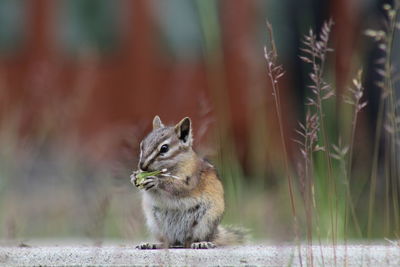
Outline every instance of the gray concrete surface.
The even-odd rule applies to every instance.
[[[42,246],[16,247],[6,246],[0,247],[0,266],[65,266],[69,265],[80,266],[199,266],[301,266],[297,247],[290,245],[275,246],[269,245],[253,245],[205,250],[176,249],[162,250],[137,250],[128,245],[109,245],[98,247],[80,245]],[[336,266],[400,266],[400,247],[392,244],[386,245],[348,245],[347,249],[343,246],[336,246]],[[302,266],[311,266],[309,259],[307,262],[307,255],[313,255],[313,266],[335,266],[334,249],[330,246],[314,246],[310,248],[303,245],[301,249]]]

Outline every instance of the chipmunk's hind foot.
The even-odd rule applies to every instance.
[[[192,243],[191,246],[192,249],[209,249],[216,248],[216,245],[214,243],[210,242],[194,242],[196,243]]]
[[[160,249],[164,248],[163,244],[159,243],[154,244],[148,243],[143,243],[141,244],[136,246],[136,249],[146,250],[155,249]]]

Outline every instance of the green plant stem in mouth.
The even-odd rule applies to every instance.
[[[148,177],[152,176],[156,176],[160,174],[165,172],[165,169],[161,170],[153,171],[150,172],[142,171],[136,175],[135,184],[139,189],[142,189],[143,187],[143,183],[147,178]]]
[[[158,175],[162,173],[162,171],[154,171],[150,172],[141,172],[137,175],[137,179],[144,179],[150,176],[154,176]]]
[[[136,178],[134,182],[135,186],[136,186],[140,189],[142,189],[144,188],[143,184],[148,177],[154,176],[158,176],[158,178],[165,177],[170,177],[175,179],[179,179],[179,177],[168,172],[166,168],[163,168],[165,169],[154,171],[149,171],[151,172],[145,171],[140,171],[138,172],[140,173],[136,174]]]

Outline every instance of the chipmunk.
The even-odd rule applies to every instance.
[[[158,115],[153,118],[153,129],[140,144],[140,157],[138,165],[139,171],[134,172],[131,176],[131,182],[135,184],[136,175],[141,171],[167,170],[168,174],[147,177],[143,184],[142,204],[148,227],[150,231],[160,243],[155,244],[145,243],[136,247],[140,249],[153,249],[179,247],[199,249],[215,248],[217,246],[233,245],[243,243],[246,236],[246,230],[240,228],[224,227],[219,225],[224,212],[224,192],[222,184],[213,165],[198,156],[191,146],[193,142],[191,120],[187,117],[183,119],[175,126],[165,126]]]

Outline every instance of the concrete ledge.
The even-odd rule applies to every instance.
[[[301,266],[297,246],[285,245],[280,246],[262,245],[255,245],[205,250],[177,249],[161,250],[137,250],[129,246],[118,246],[114,245],[101,247],[83,246],[49,246],[27,247],[0,247],[0,266],[61,266],[72,265],[79,266],[83,265],[98,266],[200,266]],[[347,249],[343,246],[336,246],[336,266],[400,266],[400,247],[395,245],[348,245]],[[307,255],[313,255],[313,266],[335,266],[334,251],[331,246],[314,246],[310,249],[303,245],[301,251],[302,266],[311,266],[309,261],[307,265]]]

